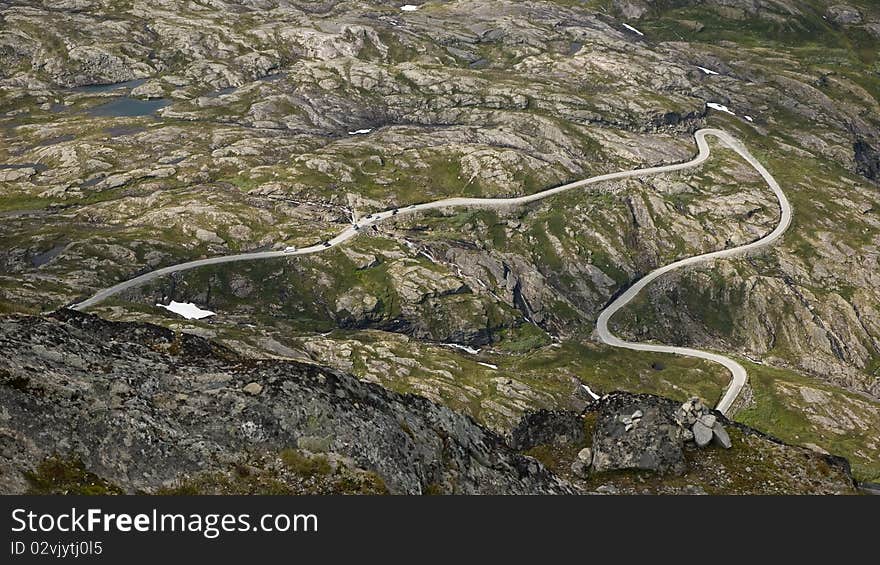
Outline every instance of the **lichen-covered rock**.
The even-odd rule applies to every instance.
[[[678,405],[674,401],[648,395],[634,395],[613,393],[591,405],[589,409],[598,413],[598,419],[593,432],[593,450],[592,467],[596,472],[633,469],[679,474],[685,473],[686,469],[681,428],[672,417]],[[626,424],[621,419],[629,419],[637,410],[643,414],[638,425]]]
[[[863,19],[861,12],[856,8],[852,6],[841,4],[829,7],[826,11],[828,18],[835,23],[843,25],[856,25],[861,23]]]
[[[87,470],[128,492],[165,488],[188,476],[222,468],[224,462],[242,461],[258,453],[275,453],[304,444],[315,449],[315,438],[322,438],[321,448],[354,460],[359,467],[377,473],[392,493],[446,492],[451,493],[569,493],[575,491],[534,460],[512,452],[499,436],[477,425],[470,419],[420,397],[395,394],[342,373],[303,363],[246,359],[204,339],[145,324],[111,323],[92,316],[62,310],[50,317],[0,317],[0,430],[0,493],[24,492],[28,486],[23,473],[36,469],[40,462],[56,453],[82,462]]]
[[[526,413],[511,433],[510,446],[517,451],[525,451],[538,445],[580,443],[584,437],[584,430],[582,418],[578,413],[567,411],[539,410]]]

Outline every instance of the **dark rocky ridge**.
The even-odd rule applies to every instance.
[[[89,471],[132,493],[172,486],[188,476],[213,471],[262,453],[323,444],[327,451],[352,458],[359,466],[377,473],[393,493],[569,493],[575,491],[532,459],[513,453],[498,436],[474,423],[471,419],[419,397],[394,393],[339,372],[302,363],[245,359],[207,340],[146,324],[112,323],[90,315],[61,311],[46,317],[5,317],[0,320],[0,355],[5,361],[0,378],[0,492],[18,493],[28,489],[23,473],[33,471],[40,462],[56,454],[81,460]]]
[[[380,482],[371,492],[499,494],[569,494],[599,492],[633,492],[845,493],[854,490],[848,464],[844,459],[794,447],[718,416],[734,433],[734,448],[697,450],[684,444],[673,421],[679,403],[658,396],[617,392],[591,404],[584,413],[545,410],[527,414],[507,440],[446,407],[414,395],[401,395],[328,368],[290,361],[249,359],[202,338],[148,324],[110,322],[95,316],[64,310],[42,317],[0,316],[0,355],[6,362],[0,370],[0,493],[33,491],[36,477],[44,492],[60,492],[46,472],[79,476],[103,492],[240,493],[221,476],[257,473],[250,494],[276,488],[272,481],[280,460],[291,459],[308,470],[310,453],[322,453],[326,464],[347,469],[336,477],[368,479],[373,472]],[[588,476],[571,476],[568,471],[577,453],[590,446],[599,454],[619,439],[601,424],[631,413],[635,406],[644,413],[625,447],[636,455],[602,473],[593,469]],[[328,481],[300,482],[286,493],[337,492]],[[757,462],[769,469],[767,477],[751,477]],[[639,479],[617,471],[649,472]],[[641,452],[654,459],[642,466]],[[365,492],[358,484],[345,492]],[[292,449],[308,455],[289,455]]]
[[[578,413],[572,411],[554,410],[538,410],[524,415],[518,425],[512,430],[509,442],[510,446],[518,450],[528,450],[540,445],[555,444],[580,443],[584,438],[584,432],[582,419]]]

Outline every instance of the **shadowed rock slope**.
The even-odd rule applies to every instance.
[[[805,493],[854,492],[846,461],[786,445],[740,425],[732,430],[733,448],[696,450],[685,446],[675,475],[641,469],[634,474],[624,467],[574,476],[569,468],[581,450],[613,442],[614,429],[596,425],[599,413],[611,422],[635,411],[673,413],[679,404],[660,397],[615,392],[584,411],[531,414],[505,439],[465,416],[421,397],[395,393],[332,369],[291,361],[249,359],[202,338],[148,324],[109,322],[98,317],[64,310],[44,317],[10,316],[0,318],[0,355],[5,361],[0,371],[0,493],[88,494],[154,492],[175,494],[450,493],[558,494],[600,492],[764,492]],[[627,449],[648,453],[658,450],[650,443],[663,432],[635,434]],[[651,426],[647,416],[639,425]],[[645,459],[637,454],[624,459]]]
[[[396,394],[338,372],[302,363],[244,359],[209,341],[150,325],[106,322],[96,317],[63,311],[48,317],[7,317],[0,320],[0,354],[6,361],[0,375],[0,492],[24,492],[36,474],[47,471],[44,461],[71,461],[127,492],[172,489],[191,484],[189,478],[278,453],[290,461],[293,450],[330,453],[378,475],[391,493],[559,493],[574,492],[536,462],[510,451],[499,437],[474,423],[471,419],[419,397]]]

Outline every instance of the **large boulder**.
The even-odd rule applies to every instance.
[[[728,434],[720,422],[716,422],[712,429],[713,438],[717,444],[726,449],[730,449],[732,447],[732,443],[730,438]]]
[[[653,396],[614,393],[596,402],[594,409],[599,413],[593,436],[593,457],[592,464],[594,471],[624,470],[628,469],[647,470],[665,473],[683,474],[686,469],[683,446],[682,429],[675,421],[673,416],[679,404],[671,400]],[[637,424],[633,425],[634,415],[641,411],[641,418],[635,418]]]
[[[693,426],[692,429],[694,440],[698,447],[705,447],[712,441],[713,435],[712,428],[708,427],[701,421],[696,421]]]

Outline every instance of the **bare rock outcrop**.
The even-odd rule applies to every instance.
[[[0,353],[5,361],[0,371],[0,492],[21,493],[29,487],[25,477],[47,459],[59,455],[82,461],[87,470],[127,492],[152,491],[176,484],[183,478],[215,470],[260,453],[277,453],[289,448],[320,449],[343,456],[379,476],[393,493],[570,493],[575,491],[534,460],[512,452],[501,438],[462,415],[420,397],[393,393],[340,372],[302,363],[245,359],[210,341],[146,324],[114,323],[90,316],[63,310],[49,317],[0,317]]]

